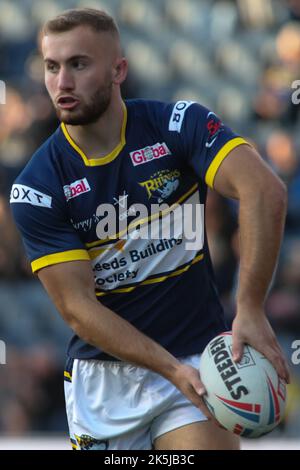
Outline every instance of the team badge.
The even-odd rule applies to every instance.
[[[80,448],[80,450],[107,450],[108,448],[108,440],[98,440],[86,434],[84,434],[80,436],[75,435],[78,444]]]
[[[179,186],[179,179],[181,174],[179,170],[166,170],[161,170],[152,175],[149,180],[139,183],[146,191],[149,199],[151,198],[155,198],[159,204],[166,200],[172,193],[176,191]]]

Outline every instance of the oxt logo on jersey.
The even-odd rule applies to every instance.
[[[10,198],[10,203],[25,203],[36,206],[40,207],[51,208],[52,204],[52,197],[41,192],[35,189],[25,185],[21,184],[14,184],[11,191]]]

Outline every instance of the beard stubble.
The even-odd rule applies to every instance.
[[[94,123],[105,113],[108,108],[111,101],[112,89],[112,82],[109,82],[108,85],[99,87],[97,91],[92,95],[88,103],[84,103],[80,105],[80,110],[69,111],[63,110],[56,108],[56,112],[58,119],[66,124],[73,125],[86,125]],[[69,115],[64,115],[67,113]]]

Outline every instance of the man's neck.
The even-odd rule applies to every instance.
[[[112,152],[115,147],[119,144],[121,137],[121,132],[124,116],[124,105],[121,98],[114,103],[112,102],[104,115],[100,117],[98,121],[92,124],[80,126],[66,125],[67,130],[69,134],[74,141],[85,154],[89,158],[101,158]]]

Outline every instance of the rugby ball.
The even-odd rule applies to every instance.
[[[271,363],[260,353],[249,345],[245,345],[243,357],[239,363],[234,362],[232,358],[232,335],[230,331],[219,335],[209,342],[202,355],[199,368],[202,381],[206,389],[207,393],[203,398],[209,410],[224,428],[238,435],[249,438],[256,438],[271,432],[280,422],[284,414],[286,398],[286,383],[278,375]]]

